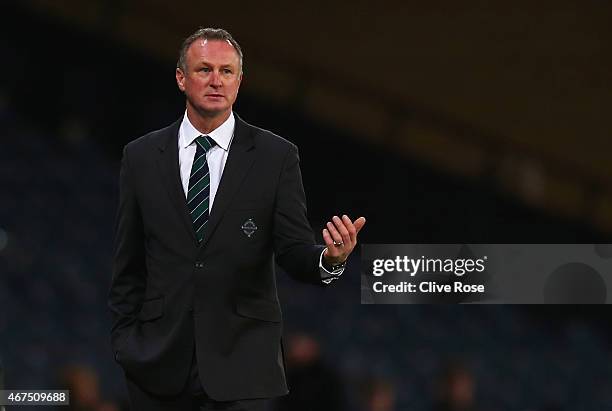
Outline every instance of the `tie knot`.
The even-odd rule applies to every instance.
[[[215,142],[210,136],[205,136],[201,135],[202,136],[197,137],[195,141],[206,153],[208,151],[217,144]]]

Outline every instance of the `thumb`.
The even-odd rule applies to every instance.
[[[362,229],[366,222],[366,219],[363,217],[359,217],[356,221],[355,219],[354,225],[357,233]]]

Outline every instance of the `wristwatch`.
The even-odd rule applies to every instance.
[[[334,265],[328,264],[324,261],[323,262],[324,266],[328,271],[333,272],[341,269],[345,267],[347,262],[347,260],[346,260],[342,262]]]

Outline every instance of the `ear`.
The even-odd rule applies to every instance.
[[[244,73],[241,71],[238,81],[238,86],[239,88],[242,82],[243,76]]]
[[[183,92],[185,91],[184,80],[185,82],[185,76],[183,72],[180,68],[177,67],[175,73],[175,75],[177,83],[179,89]]]

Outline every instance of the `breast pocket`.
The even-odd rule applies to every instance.
[[[250,208],[238,209],[234,208],[227,211],[224,217],[224,232],[228,234],[235,241],[240,245],[254,245],[264,243],[269,240],[271,233],[271,213],[269,208]]]

